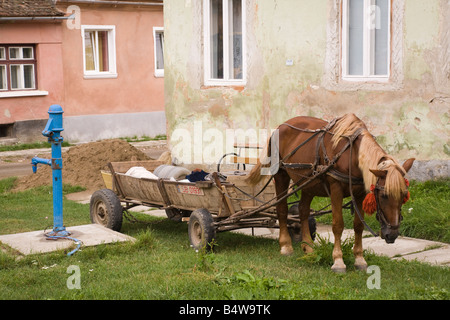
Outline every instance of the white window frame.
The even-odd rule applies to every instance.
[[[82,52],[83,58],[83,66],[84,78],[87,79],[112,78],[117,78],[116,59],[115,33],[115,25],[81,25]],[[109,66],[108,71],[86,70],[85,43],[84,35],[86,31],[108,31],[108,58]]]
[[[5,64],[1,64],[1,61],[0,64],[0,71],[5,82],[4,81],[5,88],[0,87],[0,91],[7,91],[8,89],[8,84],[7,69],[7,65]]]
[[[155,77],[164,77],[164,67],[163,69],[157,68],[157,51],[156,34],[158,33],[162,33],[163,37],[162,46],[163,56],[164,54],[164,27],[153,27],[153,34],[154,54],[154,73]]]
[[[4,91],[8,90],[7,64],[2,64],[1,61],[6,61],[6,48],[4,47],[0,47],[0,52],[4,53],[3,54],[3,59],[0,55],[0,71],[5,82],[4,81],[5,88],[1,88],[0,86],[0,91]],[[1,71],[4,70],[3,72]]]
[[[211,19],[210,12],[211,11],[210,0],[203,0],[204,10],[203,9],[204,25],[204,84],[208,86],[242,86],[246,85],[247,71],[246,60],[246,1],[242,0],[242,75],[242,79],[230,79],[229,72],[230,72],[229,63],[230,59],[229,58],[230,51],[229,44],[229,18],[228,13],[229,11],[228,0],[223,0],[223,26],[224,34],[223,41],[224,63],[223,70],[224,68],[224,79],[217,79],[211,78],[211,60],[210,55],[211,45],[210,41],[211,37],[210,30]]]
[[[33,90],[36,89],[35,76],[35,68],[34,64],[29,64],[23,63],[25,64],[11,64],[9,65],[10,71],[10,77],[12,74],[12,66],[18,66],[20,71],[19,72],[20,76],[18,79],[18,88],[11,88],[11,91],[29,90]],[[25,78],[24,67],[26,66],[30,66],[33,68],[32,87],[28,88],[24,88],[25,82]],[[11,84],[12,86],[12,81]]]
[[[388,40],[387,75],[374,75],[373,71],[375,51],[375,30],[370,27],[370,8],[375,5],[375,0],[364,0],[364,24],[363,39],[363,75],[349,75],[348,72],[349,36],[348,32],[349,18],[348,14],[349,2],[348,0],[343,0],[342,5],[342,59],[341,63],[342,67],[342,79],[348,81],[363,82],[361,81],[382,82],[388,82],[390,78],[391,74],[391,34],[392,0],[389,0],[389,4],[388,13],[389,17],[388,22]]]
[[[12,60],[34,60],[34,52],[33,47],[27,46],[19,46],[15,47],[11,46],[7,49],[10,51],[12,49],[19,49],[19,57],[13,58],[11,58],[10,53],[9,51],[9,59]],[[28,58],[24,58],[23,55],[23,49],[31,49],[32,57]]]

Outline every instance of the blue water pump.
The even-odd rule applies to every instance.
[[[62,172],[63,163],[62,160],[62,146],[63,138],[61,135],[61,131],[63,131],[63,110],[61,106],[56,104],[51,106],[48,111],[49,115],[49,119],[42,133],[44,136],[48,137],[48,141],[51,145],[52,159],[46,159],[35,157],[32,158],[32,165],[33,173],[36,173],[38,164],[43,164],[51,166],[52,170],[53,198],[53,230],[44,235],[50,240],[56,240],[60,238],[64,238],[75,241],[78,246],[77,248],[68,254],[69,255],[73,254],[80,247],[81,243],[79,240],[69,237],[71,233],[67,231],[63,224],[63,195]]]

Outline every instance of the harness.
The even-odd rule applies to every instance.
[[[290,193],[287,189],[284,195],[273,202],[275,198],[267,202],[260,205],[259,207],[238,215],[233,215],[218,224],[236,221],[259,212],[261,212],[279,203],[297,192],[315,180],[320,179],[329,197],[330,193],[325,183],[324,178],[325,174],[335,179],[344,183],[348,183],[351,197],[351,212],[356,212],[360,220],[367,229],[375,238],[379,235],[368,226],[359,210],[352,190],[353,185],[363,185],[364,182],[362,178],[352,176],[351,171],[352,151],[354,142],[364,130],[363,128],[358,129],[350,136],[344,136],[348,141],[340,151],[330,159],[327,154],[324,142],[324,137],[326,133],[333,134],[330,130],[336,123],[339,118],[335,118],[322,128],[313,130],[309,129],[299,128],[286,123],[281,124],[296,130],[308,133],[313,133],[310,137],[301,143],[282,159],[278,163],[279,169],[300,169],[298,170],[312,169],[311,175],[301,177],[298,181],[293,184]],[[302,147],[318,135],[314,163],[291,163],[285,162]],[[384,191],[384,187],[380,186],[377,178],[377,182],[374,193],[376,198],[377,212],[377,219],[383,225],[393,230],[398,229],[400,225],[394,226],[389,224],[381,207],[379,201],[379,191]],[[332,168],[347,149],[350,149],[349,166],[349,171],[348,175]],[[254,197],[244,193],[253,199],[257,199],[257,196],[262,193],[275,176],[273,174],[265,185]],[[323,157],[324,164],[320,164]],[[322,157],[320,155],[320,150],[322,150]],[[400,222],[402,218],[400,215]]]
[[[326,133],[332,134],[331,129],[339,118],[335,118],[324,127],[320,129],[314,130],[304,129],[295,127],[286,123],[282,124],[303,132],[313,132],[313,135],[303,142],[281,160],[281,164],[280,168],[299,169],[313,169],[312,173],[307,183],[311,182],[320,176],[323,178],[322,174],[317,173],[324,173],[343,183],[348,183],[351,197],[351,212],[356,212],[360,220],[370,233],[375,237],[379,235],[370,228],[364,219],[356,204],[355,198],[353,194],[353,185],[360,185],[364,184],[364,180],[361,178],[352,176],[351,171],[351,166],[353,143],[357,139],[364,129],[362,128],[358,129],[350,136],[344,137],[348,139],[348,141],[344,147],[330,160],[327,154],[324,142],[324,137]],[[315,136],[318,136],[316,148],[315,162],[311,164],[303,163],[287,163],[284,161],[290,157]],[[349,173],[348,175],[334,169],[332,169],[342,154],[350,148],[349,167]],[[386,225],[390,226],[383,213],[379,204],[378,197],[376,197],[377,207],[377,218],[384,222]],[[321,179],[323,185],[329,197],[331,196],[324,179]],[[318,150],[322,150],[322,155],[325,165],[320,165],[321,156]]]

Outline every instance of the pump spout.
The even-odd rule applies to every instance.
[[[33,157],[31,163],[32,165],[33,173],[36,173],[37,171],[37,164],[43,164],[51,166],[52,164],[52,163],[51,159],[46,159],[35,157]]]

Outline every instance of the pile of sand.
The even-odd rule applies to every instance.
[[[89,190],[95,190],[105,188],[101,174],[101,170],[107,169],[108,162],[128,161],[135,160],[150,160],[145,154],[125,141],[117,139],[82,144],[78,146],[72,147],[66,152],[62,154],[63,162],[62,177],[63,183],[85,187]],[[16,182],[15,190],[19,191],[39,186],[52,184],[52,172],[50,166],[44,165],[38,165],[37,173],[27,176],[18,178]]]

